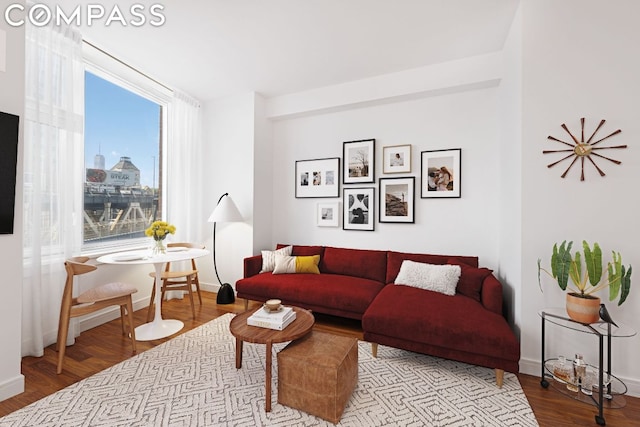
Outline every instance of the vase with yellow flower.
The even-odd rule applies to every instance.
[[[145,231],[145,236],[153,237],[154,241],[154,245],[152,249],[152,255],[158,255],[166,253],[166,246],[164,245],[164,241],[168,234],[175,234],[176,228],[172,225],[166,222],[167,221],[154,221]]]

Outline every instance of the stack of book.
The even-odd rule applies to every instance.
[[[263,307],[251,315],[247,320],[247,325],[279,330],[283,330],[296,319],[296,314],[291,307],[286,307],[282,306],[278,311],[270,311]]]

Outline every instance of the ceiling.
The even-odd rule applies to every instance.
[[[254,91],[268,97],[311,89],[496,51],[502,48],[519,2],[515,0],[184,0],[178,1],[158,0],[147,4],[161,4],[166,21],[162,26],[124,26],[117,22],[106,27],[104,18],[80,29],[84,38],[113,55],[169,86],[175,87],[201,100],[207,100],[232,94]],[[108,14],[116,3],[127,21],[132,20],[128,3],[107,0],[100,2]],[[62,0],[58,2],[66,12],[78,6],[78,0]],[[149,20],[158,20],[148,13],[148,7],[144,12]]]

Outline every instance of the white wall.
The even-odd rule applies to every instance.
[[[22,182],[23,166],[22,162],[23,142],[25,52],[24,28],[9,27],[4,20],[0,20],[0,31],[4,32],[6,52],[0,51],[0,55],[4,55],[4,70],[0,70],[0,111],[20,116],[19,151],[17,167],[16,199],[15,208],[14,231],[12,235],[0,235],[0,259],[2,259],[3,283],[0,301],[0,334],[0,390],[0,401],[24,391],[24,378],[21,373],[21,335],[22,263],[22,239],[23,221]]]
[[[497,110],[497,88],[486,88],[443,96],[437,96],[278,121],[274,123],[273,168],[274,205],[281,214],[274,214],[272,243],[322,244],[336,246],[450,254],[479,255],[484,265],[497,267],[497,245],[499,209],[499,170]],[[316,205],[333,199],[295,199],[294,166],[296,160],[336,157],[342,158],[343,141],[376,138],[375,183],[359,186],[379,188],[379,177],[395,177],[395,174],[382,175],[382,147],[386,145],[412,144],[412,172],[405,176],[416,176],[415,211],[415,224],[378,223],[380,197],[376,189],[375,200],[375,231],[370,232],[321,227],[316,226]],[[420,199],[420,151],[450,148],[462,148],[461,199]],[[341,203],[343,188],[355,185],[341,185]]]
[[[500,187],[499,270],[494,272],[503,284],[505,314],[519,338],[522,311],[521,270],[522,240],[521,236],[522,222],[522,159],[521,155],[522,133],[522,9],[520,6],[515,15],[503,52],[504,75],[499,87],[500,105],[499,117],[500,129],[500,162],[501,166]]]
[[[215,207],[220,196],[228,192],[246,221],[242,223],[218,224],[216,231],[216,259],[221,281],[233,284],[243,276],[243,258],[252,254],[253,240],[254,194],[254,175],[256,128],[256,111],[260,109],[260,100],[254,92],[247,93],[205,102],[203,108],[204,137],[207,149],[203,156],[206,181],[203,185],[204,206],[207,211],[207,218]],[[217,283],[212,261],[198,263],[202,281],[206,283]],[[206,246],[213,250],[212,236]],[[210,223],[208,229],[212,232],[214,226]]]
[[[633,0],[606,2],[595,0],[538,1],[523,2],[523,51],[522,208],[522,358],[521,369],[537,374],[540,355],[540,321],[538,310],[550,306],[563,306],[563,295],[551,281],[546,281],[543,294],[538,288],[536,260],[541,257],[548,263],[553,243],[565,240],[599,242],[607,258],[611,250],[621,251],[625,263],[640,268],[640,253],[638,249],[637,212],[640,197],[636,187],[640,179],[640,165],[638,105],[640,90],[637,79],[640,74],[640,57],[634,53],[640,42],[637,19],[640,14],[640,3]],[[563,139],[571,139],[560,126],[563,122],[579,137],[581,116],[586,118],[586,136],[590,135],[601,118],[608,120],[598,135],[605,136],[619,128],[623,133],[610,139],[610,144],[627,144],[629,148],[624,150],[604,150],[600,153],[622,161],[619,166],[602,159],[596,160],[607,175],[601,178],[590,164],[585,165],[585,182],[579,180],[579,164],[575,165],[564,180],[560,176],[568,166],[567,161],[550,169],[546,166],[559,156],[542,154],[543,149],[560,149],[561,145],[547,140],[548,134]],[[637,362],[640,345],[640,335],[636,337],[613,340],[613,374],[626,379],[634,395],[640,395],[640,366]],[[589,363],[597,360],[595,337],[564,331],[554,331],[549,344],[549,355],[583,353]],[[632,278],[634,283],[628,300],[622,307],[606,303],[613,318],[640,331],[640,293],[637,272]]]

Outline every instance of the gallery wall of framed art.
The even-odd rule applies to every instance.
[[[416,196],[417,198],[416,176],[412,176],[412,144],[395,144],[382,146],[381,177],[375,187],[376,139],[364,139],[343,142],[343,156],[304,160],[296,160],[295,165],[295,198],[338,198],[342,196],[342,209],[339,201],[318,202],[315,211],[317,227],[339,227],[341,221],[343,230],[375,231],[376,206],[379,223],[415,224]],[[418,180],[420,187],[420,199],[461,198],[461,148],[420,151],[420,168]],[[371,187],[356,186],[363,183],[374,183]],[[340,195],[340,179],[341,171],[343,188]],[[379,205],[374,202],[378,191]]]

